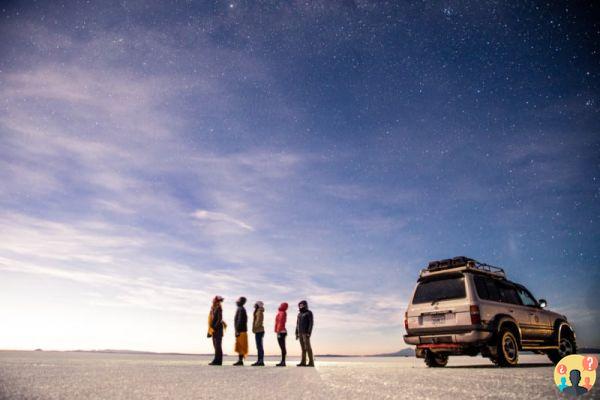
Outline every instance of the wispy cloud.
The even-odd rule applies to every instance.
[[[192,215],[197,219],[203,221],[209,221],[213,222],[222,223],[232,224],[243,229],[249,231],[254,231],[254,228],[248,224],[240,220],[223,213],[207,211],[208,210],[196,210]]]

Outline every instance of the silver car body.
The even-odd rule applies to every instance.
[[[560,332],[563,328],[571,329],[565,316],[543,308],[545,301],[537,301],[524,286],[508,281],[502,269],[489,266],[464,257],[456,257],[465,260],[464,264],[451,268],[431,267],[422,270],[405,315],[405,326],[407,333],[404,337],[405,343],[417,346],[417,356],[422,357],[424,351],[443,352],[447,354],[468,354],[473,355],[495,350],[489,345],[502,324],[510,324],[518,329],[519,350],[531,350],[541,352],[558,348]],[[461,292],[459,298],[442,299],[424,302],[415,298],[420,284],[436,281],[439,288],[443,289],[444,281],[459,287],[459,280],[464,281],[464,297]],[[496,299],[486,291],[494,291],[493,287],[513,296],[515,291],[519,297],[518,302],[513,298],[511,302]],[[486,296],[480,296],[478,289],[486,292]]]

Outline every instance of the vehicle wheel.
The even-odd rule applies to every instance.
[[[567,356],[572,354],[576,354],[577,348],[575,339],[569,336],[564,336],[566,337],[561,337],[559,344],[559,348],[556,350],[552,350],[547,353],[548,357],[555,365],[563,358]]]
[[[509,367],[516,366],[518,362],[518,341],[515,335],[511,330],[506,328],[502,328],[499,334],[499,339],[497,345],[497,358],[495,359],[495,363],[501,367]]]
[[[427,366],[432,368],[439,367],[444,367],[447,365],[448,359],[448,355],[444,354],[437,354],[433,352],[429,351],[428,351],[425,357],[425,362]]]

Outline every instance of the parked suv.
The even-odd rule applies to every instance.
[[[545,309],[547,302],[541,298],[538,302],[525,287],[507,279],[504,270],[466,257],[455,258],[432,262],[421,272],[411,301],[406,312],[404,325],[407,333],[403,338],[407,344],[416,345],[416,356],[424,359],[429,368],[446,366],[449,355],[481,355],[489,358],[499,366],[508,367],[517,365],[519,352],[524,350],[547,354],[554,364],[567,355],[576,353],[576,334],[565,316]]]

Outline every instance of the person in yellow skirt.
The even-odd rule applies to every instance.
[[[244,306],[247,301],[245,297],[241,297],[236,301],[237,309],[234,320],[235,334],[236,338],[235,345],[235,351],[238,355],[239,358],[237,362],[232,365],[236,366],[243,366],[243,359],[247,356],[248,352],[247,321],[247,314]]]
[[[211,309],[208,316],[208,330],[207,337],[212,339],[215,352],[214,358],[209,365],[222,365],[223,354],[222,349],[222,338],[227,324],[223,321],[222,314],[222,309],[221,304],[224,299],[220,296],[216,296],[213,300]]]

